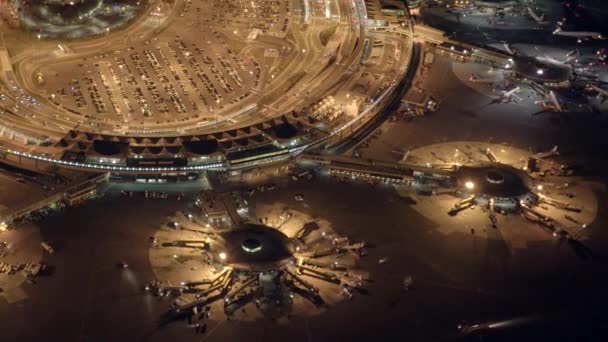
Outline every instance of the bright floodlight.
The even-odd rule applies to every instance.
[[[543,189],[543,186],[539,184],[538,186],[537,184],[537,190],[539,190],[539,191]]]
[[[542,69],[538,69],[537,72],[538,75],[543,75],[544,74],[544,70]]]
[[[470,190],[472,190],[474,187],[474,183],[472,181],[468,181],[465,183],[465,187]]]
[[[219,258],[222,260],[225,260],[227,256],[226,253],[222,252],[219,254]]]

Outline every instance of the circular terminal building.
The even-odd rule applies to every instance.
[[[288,159],[313,146],[331,146],[347,139],[381,115],[384,109],[398,99],[415,49],[406,11],[398,11],[383,20],[374,20],[375,11],[368,13],[366,2],[336,3],[323,12],[287,1],[240,4],[236,1],[123,2],[119,5],[102,0],[89,10],[89,0],[74,2],[54,1],[23,2],[29,13],[48,13],[39,28],[15,27],[15,35],[6,34],[6,46],[0,50],[2,72],[0,78],[0,153],[4,162],[24,168],[64,167],[82,170],[122,173],[184,173],[211,170],[240,170]],[[101,34],[76,34],[86,20],[94,20],[98,14],[127,20],[119,26],[109,19]],[[26,46],[17,37],[29,42]]]
[[[224,262],[229,265],[237,269],[248,271],[266,271],[280,268],[280,264],[287,262],[293,257],[293,253],[296,249],[295,242],[280,231],[276,229],[256,224],[244,224],[236,229],[220,235],[220,245],[226,256]]]
[[[206,216],[192,215],[197,218],[184,224],[185,229],[161,227],[154,236],[149,255],[153,271],[156,277],[145,289],[161,297],[169,291],[178,296],[165,316],[174,319],[192,314],[193,307],[198,311],[207,306],[223,311],[226,317],[234,320],[283,319],[289,316],[305,316],[316,315],[352,296],[352,291],[366,291],[367,271],[357,265],[358,258],[367,254],[365,241],[352,239],[337,233],[326,219],[314,219],[306,212],[294,209],[286,209],[275,205],[257,203],[254,215],[265,215],[264,224],[252,222],[262,221],[253,217],[243,221],[234,221],[228,226],[218,226]],[[172,216],[170,220],[182,220],[179,213]],[[193,236],[192,231],[198,231],[198,236]],[[247,306],[247,312],[239,309]]]
[[[459,187],[470,193],[475,193],[474,201],[479,204],[485,206],[490,206],[499,211],[506,212],[515,212],[523,205],[532,205],[538,203],[538,196],[533,192],[534,186],[532,181],[527,173],[510,165],[497,163],[486,163],[480,163],[473,165],[460,166],[455,174]]]

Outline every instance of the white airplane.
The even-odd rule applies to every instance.
[[[578,62],[578,57],[580,54],[579,50],[577,49],[571,51],[566,54],[566,60],[562,63],[573,65]]]
[[[478,75],[479,74],[472,73],[469,79],[470,82],[475,83],[494,83],[496,80],[493,78],[483,78]]]
[[[564,109],[560,102],[553,91],[548,92],[550,93],[545,94],[545,100],[538,101],[534,102],[537,104],[541,104],[543,110],[549,110],[557,112],[562,112],[565,110]]]
[[[581,52],[577,49],[576,49],[569,51],[566,55],[566,57],[578,56],[577,55]]]
[[[515,98],[521,101],[522,99],[516,95],[515,94],[520,90],[520,86],[515,88],[508,91],[501,91],[502,94],[501,97],[496,99],[495,101],[502,103],[508,103],[514,100],[512,99]]]
[[[596,55],[599,62],[604,63],[608,62],[608,55],[606,51],[606,48],[602,48],[597,51],[596,50]]]
[[[543,25],[548,23],[549,22],[545,20],[545,14],[541,14],[539,17],[530,7],[527,7],[528,12],[529,14],[538,24]]]
[[[542,159],[550,157],[555,155],[559,155],[558,147],[556,144],[551,150],[544,152],[537,153],[530,156],[531,158],[536,159]]]
[[[582,31],[566,31],[562,30],[562,28],[558,26],[553,32],[554,35],[558,35],[577,38],[577,41],[581,44],[583,40],[594,39],[607,39],[602,34],[598,32]]]
[[[597,98],[601,100],[602,102],[606,100],[608,97],[608,90],[603,89],[597,86],[592,84],[589,84],[586,86],[588,90],[597,92]]]
[[[536,59],[543,61],[548,61],[554,64],[561,65],[566,64],[566,61],[561,61],[549,56],[540,56]]]

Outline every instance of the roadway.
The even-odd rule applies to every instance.
[[[375,115],[373,119],[368,121],[358,130],[347,138],[343,137],[341,138],[339,143],[330,146],[329,150],[333,153],[339,154],[344,153],[368,137],[400,106],[401,99],[409,89],[416,74],[420,60],[421,51],[418,42],[413,44],[412,58],[407,68],[406,74],[401,80],[396,87],[397,91],[392,93],[387,101],[388,104],[379,113]]]

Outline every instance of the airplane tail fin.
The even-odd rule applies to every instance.
[[[576,49],[569,51],[566,55],[566,57],[570,57],[578,55],[579,52],[578,49]]]
[[[555,154],[559,154],[558,147],[558,145],[555,145],[550,151],[550,153]]]

